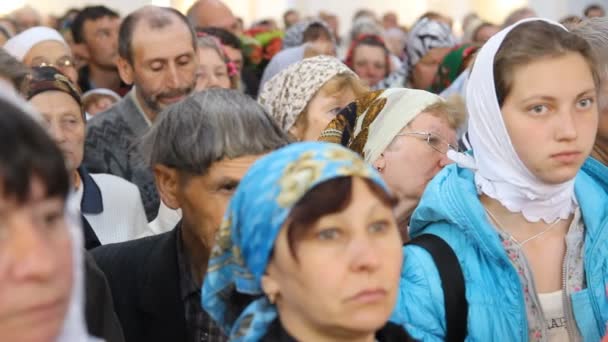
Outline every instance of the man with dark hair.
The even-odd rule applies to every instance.
[[[83,92],[96,88],[106,88],[123,95],[130,89],[126,84],[122,83],[115,63],[118,56],[118,32],[120,24],[120,17],[116,12],[104,6],[88,6],[81,10],[74,19],[71,26],[71,30],[74,42],[74,53],[86,61],[87,65],[81,68],[79,74],[79,86]]]
[[[93,250],[93,255],[108,279],[114,298],[115,307],[127,341],[189,341],[226,341],[225,337],[209,316],[202,310],[200,294],[216,232],[221,224],[223,214],[237,185],[252,163],[261,156],[287,144],[289,139],[254,100],[235,90],[215,88],[194,94],[183,101],[166,109],[151,129],[144,142],[147,158],[154,171],[157,186],[164,203],[171,209],[182,209],[183,217],[171,231],[150,237],[112,245],[106,245]]]
[[[601,5],[597,4],[592,4],[587,7],[584,11],[584,16],[587,18],[601,17],[605,16],[605,11],[603,7]]]
[[[147,132],[161,110],[169,105],[180,101],[191,93],[195,86],[198,61],[196,50],[196,37],[185,16],[171,8],[147,6],[132,13],[124,19],[120,27],[117,65],[121,78],[125,83],[134,85],[133,89],[120,101],[104,113],[97,115],[88,122],[84,164],[91,172],[114,174],[130,181],[139,187],[149,222],[156,216],[159,206],[159,200],[151,170],[146,164],[138,148],[139,139]]]

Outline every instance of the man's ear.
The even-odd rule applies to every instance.
[[[121,57],[118,57],[117,60],[116,64],[118,69],[119,74],[123,82],[130,85],[133,84],[134,80],[134,70],[132,65],[125,59]]]
[[[156,164],[153,168],[156,186],[158,190],[160,198],[166,206],[172,209],[179,209],[181,205],[178,194],[179,188],[179,175],[177,170],[164,165]]]

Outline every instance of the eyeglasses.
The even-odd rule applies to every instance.
[[[458,148],[448,143],[443,139],[437,135],[428,132],[420,131],[418,132],[407,132],[398,134],[395,136],[412,136],[421,139],[425,140],[428,145],[439,153],[446,154],[450,149],[456,152],[460,152]]]
[[[37,57],[32,60],[31,67],[44,67],[48,66],[51,67],[62,68],[75,67],[75,62],[73,58],[69,56],[63,56],[58,59],[54,62],[49,62],[46,58],[42,57]]]

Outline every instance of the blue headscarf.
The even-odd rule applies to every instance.
[[[269,325],[277,318],[276,307],[268,301],[261,288],[261,278],[267,267],[275,242],[280,231],[295,204],[308,192],[319,184],[332,179],[345,176],[355,176],[369,179],[389,191],[378,173],[355,153],[339,145],[320,142],[294,143],[274,152],[256,162],[242,179],[227,209],[222,226],[217,233],[202,291],[202,305],[214,320],[220,325],[231,341],[259,341],[265,334]]]

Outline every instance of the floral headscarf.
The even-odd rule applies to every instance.
[[[267,111],[279,126],[286,132],[292,127],[298,117],[304,110],[309,102],[323,85],[332,78],[339,74],[351,74],[356,76],[356,74],[340,61],[334,57],[326,56],[315,56],[317,57],[308,58],[291,65],[265,83],[263,88],[259,96],[258,101]]]
[[[268,327],[277,317],[276,307],[267,300],[261,287],[261,278],[267,268],[276,239],[295,204],[308,192],[318,185],[329,180],[344,176],[355,176],[369,179],[388,191],[386,186],[377,172],[353,152],[339,145],[319,142],[304,142],[291,144],[268,155],[255,163],[242,180],[227,209],[222,226],[217,233],[202,291],[202,305],[229,337],[230,341],[240,342],[259,341],[265,334]]]
[[[416,23],[408,34],[407,47],[406,46],[407,63],[403,64],[402,68],[394,72],[381,83],[381,88],[396,87],[405,87],[409,79],[411,71],[421,59],[432,49],[437,48],[451,47],[455,45],[456,41],[448,25],[439,21],[427,18],[423,18]]]
[[[435,103],[444,101],[438,96],[423,90],[400,88],[391,88],[389,89],[369,92],[341,110],[322,133],[319,140],[343,145],[353,150],[362,156],[369,163],[374,163],[390,144],[397,134],[426,108]]]
[[[439,68],[432,85],[429,90],[434,93],[438,94],[450,86],[455,79],[464,71],[476,52],[479,48],[479,46],[468,44],[464,44],[455,48],[449,53],[446,56],[443,60]]]

